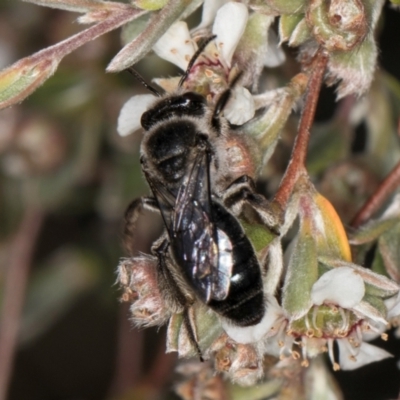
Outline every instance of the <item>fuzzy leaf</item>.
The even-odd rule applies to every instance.
[[[350,240],[349,240],[352,245],[359,245],[371,242],[377,239],[383,234],[391,229],[400,222],[400,218],[390,218],[386,219],[374,221],[367,224],[351,236]]]
[[[380,254],[384,264],[386,271],[389,275],[393,279],[398,282],[400,281],[400,224],[398,223],[390,230],[386,232],[379,238],[378,243],[378,250]]]
[[[167,334],[166,353],[175,352],[177,352],[179,348],[179,337],[181,328],[183,325],[183,315],[181,314],[173,314],[169,321],[168,327],[167,330]]]
[[[254,118],[241,127],[243,132],[252,136],[256,139],[260,148],[264,155],[263,163],[266,163],[272,154],[278,141],[281,130],[285,124],[294,106],[305,91],[307,83],[307,79],[305,75],[300,73],[294,77],[286,88],[278,95],[276,99],[264,113],[259,118]]]
[[[75,12],[84,13],[91,11],[95,11],[100,10],[109,6],[114,7],[116,3],[110,2],[106,2],[99,0],[23,0],[23,1],[43,6]]]
[[[23,59],[10,67],[0,72],[0,108],[4,108],[16,103],[19,103],[34,91],[55,72],[59,62],[57,59],[44,58],[40,59],[31,57]]]
[[[383,275],[388,275],[386,269],[381,253],[378,251],[376,251],[374,257],[374,259],[371,266],[371,270],[376,273]],[[361,252],[363,261],[365,258],[365,253],[363,252]]]
[[[268,398],[273,398],[278,392],[281,388],[283,382],[278,379],[270,379],[265,383],[261,383],[249,387],[245,387],[237,385],[229,385],[229,392],[230,394],[229,399],[234,400],[262,400]]]
[[[269,1],[261,0],[251,0],[249,6],[254,9],[263,13],[268,13],[273,15],[288,14],[294,14],[304,12],[306,4],[306,0],[267,0]]]
[[[260,251],[267,246],[277,237],[276,234],[272,233],[268,228],[263,225],[251,223],[246,223],[245,221],[241,221],[241,224],[244,229],[246,234],[249,238],[253,245],[256,251]]]
[[[287,270],[285,282],[283,290],[283,299],[282,303],[285,310],[294,320],[302,317],[307,313],[312,304],[311,297],[311,291],[314,284],[318,278],[318,273],[317,250],[315,241],[313,235],[313,230],[309,219],[304,218],[301,222],[301,225],[297,240],[291,255]]]
[[[142,16],[142,17],[135,19],[135,20],[124,25],[121,30],[121,36],[122,44],[125,45],[132,41],[144,30],[148,23],[151,16],[151,13],[147,13]]]
[[[337,100],[352,94],[359,96],[368,90],[371,84],[376,66],[377,48],[372,35],[370,35],[358,46],[351,51],[342,51],[332,52],[329,59],[328,66],[329,71],[328,76],[335,82],[340,81],[337,91]]]
[[[143,15],[144,12],[127,5],[118,3],[121,10],[112,14],[109,18],[94,25],[56,44],[18,61],[14,64],[0,72],[0,109],[9,106],[23,100],[35,90],[47,79],[53,74],[62,58],[86,43]]]
[[[282,15],[280,19],[279,31],[281,42],[288,41],[289,46],[296,47],[302,44],[311,38],[311,31],[309,27],[303,14],[294,14],[292,15]]]
[[[208,308],[201,303],[197,302],[188,310],[189,318],[200,348],[203,353],[210,347],[212,342],[222,333],[222,328],[215,313],[211,312]],[[179,357],[186,357],[197,356],[196,350],[192,344],[188,334],[184,323],[182,314],[173,314],[169,322],[167,336],[167,352],[178,352]]]
[[[358,305],[354,307],[354,310],[362,313],[373,320],[381,323],[386,324],[387,309],[382,299],[378,297],[373,296],[366,294],[363,299]]]
[[[270,16],[257,13],[253,13],[249,18],[244,33],[241,38],[235,52],[233,60],[235,64],[236,61],[243,72],[241,79],[241,85],[246,86],[252,85],[255,88],[262,70],[263,69],[264,59],[268,50],[268,35],[269,28],[275,18]]]
[[[144,9],[142,10],[153,11],[158,10],[164,7],[168,2],[168,0],[136,0],[132,3],[139,8]]]
[[[318,193],[314,196],[314,200],[321,214],[319,214],[322,218],[321,224],[324,228],[324,235],[319,235],[316,237],[319,249],[317,254],[322,254],[334,256],[337,256],[347,261],[351,261],[351,252],[346,233],[339,217],[332,205],[327,199]],[[317,218],[318,213],[315,217]]]

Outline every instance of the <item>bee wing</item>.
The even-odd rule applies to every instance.
[[[201,299],[207,303],[211,300],[223,300],[228,296],[232,266],[232,253],[229,257],[229,249],[230,241],[224,233],[218,230],[213,218],[209,171],[210,160],[207,149],[199,149],[192,164],[184,178],[176,199],[175,208],[172,219],[172,234],[175,238],[172,242],[175,256],[180,259],[180,263],[184,266],[186,276],[192,283]]]
[[[144,174],[154,196],[157,202],[164,224],[170,233],[172,226],[171,216],[173,212],[175,205],[176,200],[172,193],[158,180],[152,176],[144,169],[143,170]]]

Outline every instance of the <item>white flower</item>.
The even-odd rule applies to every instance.
[[[245,29],[248,17],[248,11],[246,5],[239,3],[229,2],[218,10],[212,30],[213,34],[217,36],[216,41],[217,48],[220,52],[219,58],[223,64],[225,64],[230,68],[233,54]],[[236,27],[233,30],[232,27]]]
[[[341,267],[331,270],[322,275],[314,284],[311,291],[311,298],[314,305],[321,305],[324,303],[329,303],[337,305],[343,308],[351,308],[357,305],[363,299],[365,292],[365,286],[362,277],[353,269],[349,267]]]
[[[389,357],[392,357],[392,355],[386,351],[376,346],[371,345],[365,342],[360,342],[359,346],[354,346],[349,340],[345,339],[339,339],[335,342],[337,342],[339,350],[340,358],[340,365],[341,369],[346,370],[353,370],[373,362],[377,362]]]
[[[203,4],[202,15],[202,19],[200,24],[195,29],[196,32],[211,25],[215,18],[218,10],[220,8],[226,3],[229,1],[227,0],[205,0]]]
[[[197,49],[196,43],[192,40],[186,22],[182,21],[177,21],[168,30],[156,43],[153,48],[153,49],[158,56],[176,65],[184,71],[187,67],[189,62]]]
[[[241,125],[250,120],[254,116],[255,112],[255,107],[254,100],[250,92],[244,87],[238,86],[233,89],[228,103],[224,109],[224,115],[228,120],[232,124],[237,125]]]
[[[117,130],[120,136],[126,136],[132,133],[141,128],[140,119],[141,115],[148,109],[150,104],[155,101],[155,96],[148,94],[144,94],[142,95],[137,95],[132,97],[124,104],[118,117]]]
[[[264,62],[264,66],[271,68],[277,67],[281,65],[285,62],[286,58],[285,54],[279,45],[279,39],[275,32],[270,28],[268,35],[268,49],[265,55]]]
[[[278,305],[273,308],[275,315],[275,321],[268,324],[269,330],[264,333],[264,353],[275,355],[283,359],[287,357],[298,358],[302,356],[302,366],[309,366],[308,358],[313,358],[322,353],[328,352],[334,369],[350,370],[392,356],[388,352],[365,342],[379,335],[386,338],[387,321],[380,311],[364,300],[366,290],[365,283],[373,284],[377,288],[390,294],[398,290],[397,285],[388,279],[351,263],[340,261],[338,267],[325,272],[314,284],[311,291],[312,306],[306,315],[297,319],[286,317],[283,310],[279,311]],[[333,350],[334,341],[338,342],[339,352],[339,362],[336,361]],[[398,309],[397,302],[398,296],[396,301],[392,301],[394,310]],[[301,356],[297,349],[301,350]],[[330,265],[334,262],[329,260]]]
[[[271,330],[278,320],[282,319],[283,315],[283,311],[274,296],[268,296],[266,304],[266,312],[262,320],[257,325],[246,327],[242,327],[232,324],[226,320],[222,320],[222,326],[229,337],[239,343],[244,344],[255,343],[261,340],[271,332]]]
[[[229,79],[233,78],[235,74],[231,75],[231,60],[236,48],[245,29],[248,17],[248,9],[244,4],[233,2],[219,1],[214,4],[207,2],[204,8],[204,27],[210,23],[209,19],[215,17],[212,32],[217,36],[215,40],[207,46],[191,70],[190,75],[185,82],[185,87],[189,90],[198,91],[196,85],[205,87],[207,99],[211,100],[217,96],[229,86]],[[190,61],[198,48],[189,31],[185,21],[174,22],[168,30],[156,43],[153,48],[157,55],[176,65],[185,71]],[[255,110],[254,101],[249,91],[237,84],[233,91],[233,95],[224,111],[224,115],[232,124],[241,125],[253,117]],[[125,136],[140,128],[140,118],[151,102],[151,95],[139,95],[131,98],[124,106],[118,121],[118,132],[121,136]],[[176,86],[180,79],[175,78],[155,80],[159,85],[170,93],[180,89]],[[196,65],[201,65],[200,69]]]

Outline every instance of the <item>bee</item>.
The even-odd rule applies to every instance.
[[[258,221],[276,230],[277,222],[266,199],[255,192],[253,180],[248,174],[239,174],[244,168],[229,164],[232,159],[220,153],[227,150],[227,141],[232,140],[231,128],[221,113],[229,99],[232,87],[240,76],[235,78],[229,88],[220,95],[214,106],[210,106],[201,94],[182,90],[182,85],[197,57],[212,38],[209,38],[193,57],[181,80],[176,94],[162,96],[133,71],[136,77],[150,90],[160,98],[141,116],[141,124],[145,132],[141,145],[141,168],[154,197],[143,197],[131,203],[127,210],[125,232],[128,239],[134,234],[134,226],[143,208],[161,213],[166,232],[153,244],[152,252],[157,259],[157,268],[161,285],[165,290],[168,301],[177,303],[176,309],[185,311],[197,298],[221,316],[237,326],[246,327],[258,324],[266,313],[266,303],[263,291],[263,271],[254,248],[238,218],[250,215]],[[193,342],[201,354],[187,316],[186,327]],[[238,146],[244,145],[243,138],[233,136]]]

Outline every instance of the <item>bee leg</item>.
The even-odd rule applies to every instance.
[[[146,196],[133,200],[129,205],[125,212],[124,221],[125,221],[124,230],[124,247],[128,250],[129,254],[133,254],[134,252],[132,245],[135,232],[135,227],[138,219],[143,209],[145,209],[156,212],[160,212],[156,201],[154,198]]]
[[[201,350],[195,336],[195,332],[190,318],[189,312],[190,311],[186,308],[183,313],[183,321],[188,334],[188,337],[191,343],[195,348],[201,362],[204,362],[204,359],[203,359]]]
[[[161,290],[166,293],[183,308],[183,322],[187,331],[189,340],[195,349],[201,361],[204,361],[200,347],[196,339],[195,331],[192,325],[188,309],[190,303],[187,298],[183,293],[176,281],[167,263],[167,255],[169,243],[167,238],[161,238],[152,248],[152,252],[158,259],[158,268],[161,286]]]
[[[237,216],[243,216],[245,211],[246,206],[249,206],[256,214],[259,219],[275,234],[279,235],[279,228],[282,223],[282,219],[283,215],[282,210],[272,206],[272,204],[262,195],[257,193],[253,179],[247,175],[243,175],[231,183],[226,189],[224,193],[223,200],[224,205],[229,209]]]

